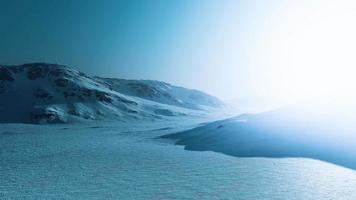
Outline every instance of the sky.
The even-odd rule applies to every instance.
[[[0,64],[19,64],[33,62],[47,62],[67,65],[92,75],[133,79],[149,79],[160,80],[185,87],[199,89],[227,100],[244,98],[249,99],[263,97],[282,101],[289,98],[325,93],[319,89],[328,86],[338,91],[346,85],[351,85],[351,67],[355,64],[352,53],[356,45],[354,24],[356,7],[352,1],[343,0],[337,1],[317,0],[311,1],[261,0],[102,0],[0,0]],[[336,78],[344,84],[329,84],[330,80]],[[346,66],[340,70],[339,64]],[[354,88],[346,87],[348,91]],[[340,77],[336,75],[341,71]]]

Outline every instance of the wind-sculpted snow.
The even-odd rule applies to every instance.
[[[154,91],[149,91],[151,86],[144,81],[130,81],[130,85],[136,85],[134,88],[128,88],[125,93],[117,88],[118,82],[112,80],[89,76],[83,73],[68,67],[62,65],[41,63],[33,63],[16,66],[0,66],[0,122],[50,123],[61,123],[88,120],[109,119],[122,121],[148,119],[146,120],[165,119],[172,117],[186,115],[200,115],[204,114],[202,111],[189,109],[201,107],[210,108],[221,106],[220,102],[215,98],[198,91],[191,92],[187,94],[175,94],[174,98],[179,98],[180,95],[183,100],[187,95],[200,94],[204,94],[203,96],[191,97],[189,104],[176,104],[157,98],[148,99],[147,96],[157,97],[156,93],[164,94],[155,87]],[[182,88],[181,90],[188,91],[194,91]],[[164,85],[169,85],[157,81],[156,83],[160,83]],[[211,105],[205,102],[211,102]]]
[[[62,199],[67,200],[137,200],[174,199],[195,200],[199,199],[220,200],[256,199],[271,200],[279,199],[284,200],[322,200],[329,199],[356,200],[356,172],[339,166],[311,159],[296,158],[280,159],[252,158],[238,158],[211,152],[197,152],[185,151],[179,146],[172,145],[163,140],[152,139],[160,135],[181,130],[185,130],[187,121],[194,125],[193,120],[173,122],[167,122],[159,124],[151,123],[138,123],[134,126],[115,123],[105,124],[97,122],[93,124],[70,124],[48,125],[12,124],[0,124],[0,200],[35,200],[39,199],[50,200]]]
[[[314,106],[294,106],[286,108],[255,115],[245,115],[221,121],[217,121],[194,129],[174,134],[167,135],[162,137],[176,140],[176,145],[184,145],[186,150],[203,151],[211,151],[220,152],[229,155],[241,157],[306,157],[326,161],[354,169],[356,169],[356,129],[354,126],[356,122],[355,118],[337,109],[333,110],[329,107],[320,107],[320,110]],[[349,114],[353,115],[354,111],[349,109]]]

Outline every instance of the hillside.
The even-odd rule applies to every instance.
[[[199,91],[187,89],[170,85],[166,83],[154,81],[111,79],[89,76],[76,70],[62,65],[42,63],[32,63],[16,66],[0,66],[0,122],[51,123],[55,123],[72,122],[84,120],[113,119],[122,121],[143,119],[150,120],[160,119],[168,117],[191,115],[201,115],[214,109],[222,107],[223,103],[216,98]]]
[[[258,114],[244,115],[220,121],[213,122],[197,128],[179,133],[162,136],[164,138],[169,138],[175,140],[177,145],[184,145],[186,150],[203,151],[211,151],[220,152],[229,155],[241,157],[304,157],[322,160],[351,168],[356,169],[356,152],[355,148],[356,142],[356,129],[353,127],[356,122],[355,109],[350,109],[351,106],[334,106],[331,104],[326,103],[322,105],[309,104],[293,105],[267,112]]]
[[[200,91],[185,88],[176,86],[163,82],[159,81],[147,80],[132,80],[120,79],[106,78],[102,80],[113,90],[126,95],[138,97],[157,102],[165,104],[177,106],[186,108],[199,110],[203,110],[211,108],[219,108],[223,106],[223,103],[217,98]]]

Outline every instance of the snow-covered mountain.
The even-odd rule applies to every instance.
[[[83,73],[68,67],[62,65],[41,63],[33,63],[16,66],[0,66],[0,122],[54,123],[69,122],[80,120],[115,119],[124,121],[134,119],[146,119],[151,120],[184,115],[200,115],[210,110],[223,107],[224,105],[221,101],[214,97],[199,91],[182,88],[158,81],[134,80],[112,79],[89,76]]]
[[[148,100],[155,101],[160,103],[182,107],[186,108],[199,110],[203,110],[211,108],[220,108],[224,104],[217,98],[200,91],[196,90],[189,89],[172,85],[164,82],[159,81],[147,80],[131,80],[121,79],[105,78],[101,78],[104,84],[107,84],[109,88],[120,93],[132,96],[143,98]]]

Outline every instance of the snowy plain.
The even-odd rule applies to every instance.
[[[153,123],[146,122],[138,123],[134,126],[130,123],[104,122],[97,122],[81,124],[38,125],[18,124],[0,124],[0,199],[356,199],[356,171],[317,160],[299,158],[239,158],[213,152],[194,152],[184,150],[182,146],[173,145],[174,141],[158,138],[160,136],[194,128],[205,121],[197,118],[186,119],[182,121],[178,119]]]
[[[31,63],[18,66],[0,66],[0,167],[0,200],[13,199],[37,200],[42,199],[118,199],[122,200],[159,199],[333,199],[356,199],[356,174],[354,170],[317,160],[301,158],[240,158],[238,149],[250,151],[254,147],[259,150],[255,140],[269,135],[250,132],[261,126],[261,121],[268,125],[292,124],[309,126],[311,120],[294,121],[295,111],[286,112],[293,117],[286,123],[281,123],[279,115],[257,115],[256,121],[252,115],[252,126],[247,128],[233,118],[221,121],[212,122],[233,116],[226,116],[227,109],[234,116],[236,112],[215,97],[199,91],[184,88],[158,81],[111,79],[89,76],[69,67],[55,64]],[[338,125],[345,124],[343,115],[338,115]],[[180,147],[169,135],[183,140]],[[268,153],[273,148],[269,148],[259,152]],[[353,142],[348,142],[350,149],[354,149]],[[263,133],[268,133],[271,127],[267,126]],[[350,121],[348,127],[353,128],[354,121]],[[330,119],[334,122],[335,116],[331,115]],[[307,136],[308,132],[303,132],[302,137]],[[326,140],[325,135],[317,135]],[[284,140],[280,145],[287,146]],[[35,125],[25,123],[40,123]],[[187,149],[200,151],[186,151]]]

